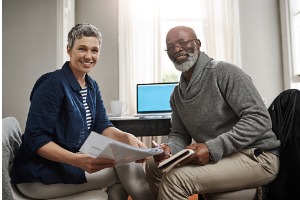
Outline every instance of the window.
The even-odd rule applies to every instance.
[[[230,62],[240,66],[240,52],[238,6],[238,0],[191,0],[187,1],[177,0],[119,0],[118,31],[119,29],[119,99],[127,103],[127,114],[132,114],[136,113],[136,84],[140,83],[163,82],[171,82],[179,80],[180,72],[176,70],[165,51],[166,46],[165,41],[166,34],[170,28],[180,25],[189,26],[193,28],[201,42],[201,51],[205,51],[209,56]],[[151,146],[151,140],[142,140],[146,145]],[[160,142],[162,137],[159,136],[153,139]]]
[[[179,80],[180,72],[174,68],[173,64],[169,59],[165,51],[165,37],[168,30],[175,26],[182,25],[192,27],[195,31],[202,44],[200,50],[206,52],[210,56],[234,63],[240,67],[239,42],[235,43],[233,38],[239,39],[238,12],[238,1],[210,0],[211,1],[202,0],[189,0],[187,4],[182,4],[182,0],[165,0],[163,1],[159,1],[159,21],[160,53],[160,66],[161,80],[162,82],[177,81]]]
[[[69,30],[75,25],[75,1],[73,0],[57,0],[57,33],[58,31],[57,38],[57,67],[63,65],[66,60],[69,60],[69,57],[66,51],[67,42],[66,38],[67,38]]]
[[[281,24],[282,39],[283,59],[284,84],[284,88],[287,89],[293,88],[300,89],[300,56],[299,58],[300,52],[300,0],[280,0]]]
[[[290,11],[289,15],[290,19],[291,37],[292,59],[292,63],[294,71],[294,74],[299,76],[300,74],[300,29],[300,1],[298,0],[290,0],[289,9]]]
[[[238,10],[238,0],[190,0],[183,3],[182,0],[119,0],[119,67],[119,99],[128,103],[128,114],[136,113],[136,84],[140,83],[163,82],[171,82],[179,80],[180,72],[176,70],[165,51],[165,37],[170,28],[180,25],[189,26],[193,28],[201,42],[201,51],[204,51],[211,57],[230,62],[240,66],[240,54]]]
[[[165,0],[160,2],[159,10],[160,16],[160,44],[161,48],[160,50],[161,58],[161,62],[160,66],[162,82],[169,82],[178,81],[181,73],[177,70],[175,68],[173,64],[168,57],[165,51],[165,38],[168,31],[173,27],[180,25],[188,26],[193,27],[195,31],[199,36],[203,33],[201,24],[203,23],[201,17],[199,9],[201,6],[199,0],[189,0],[189,10],[182,6],[182,1],[176,0]],[[170,5],[172,5],[171,10]]]

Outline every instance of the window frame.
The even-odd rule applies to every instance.
[[[294,19],[291,12],[291,6],[292,0],[280,0],[280,14],[281,12],[280,18],[281,22],[282,44],[283,68],[284,88],[286,89],[295,88],[300,89],[300,74],[295,72],[297,72],[297,67],[300,67],[295,65],[295,57],[297,53],[295,53],[296,49],[293,43],[295,39],[295,35],[293,33],[295,27],[291,26],[293,25],[293,21]],[[299,68],[298,71],[300,70]]]

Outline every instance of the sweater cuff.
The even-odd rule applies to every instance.
[[[218,137],[212,140],[206,141],[205,143],[210,153],[210,157],[212,157],[214,162],[217,162],[222,158],[223,154],[223,149],[221,148],[222,146],[221,140]]]

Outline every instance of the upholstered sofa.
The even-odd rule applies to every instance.
[[[21,136],[22,132],[18,120],[14,117],[9,117],[2,119],[2,200],[26,200],[30,199],[20,193],[15,185],[11,184],[10,180],[11,166],[13,159],[21,143]],[[57,198],[54,200],[107,200],[108,197],[105,189],[100,190],[95,190],[87,191],[80,193],[68,196]]]

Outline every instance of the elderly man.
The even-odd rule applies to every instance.
[[[217,61],[200,51],[201,43],[193,29],[189,27],[179,26],[171,29],[166,35],[167,54],[178,70],[182,72],[179,84],[174,90],[170,100],[172,111],[171,130],[166,143],[161,145],[165,152],[148,161],[146,165],[146,175],[152,190],[159,199],[169,200],[173,199],[180,200],[196,193],[215,193],[238,190],[262,186],[274,180],[278,172],[279,165],[278,156],[278,148],[280,144],[271,128],[271,122],[269,114],[260,95],[249,77],[239,68],[229,63]],[[157,168],[157,164],[167,158],[169,154],[174,154],[185,148],[192,149],[196,152],[167,173],[163,173]]]

